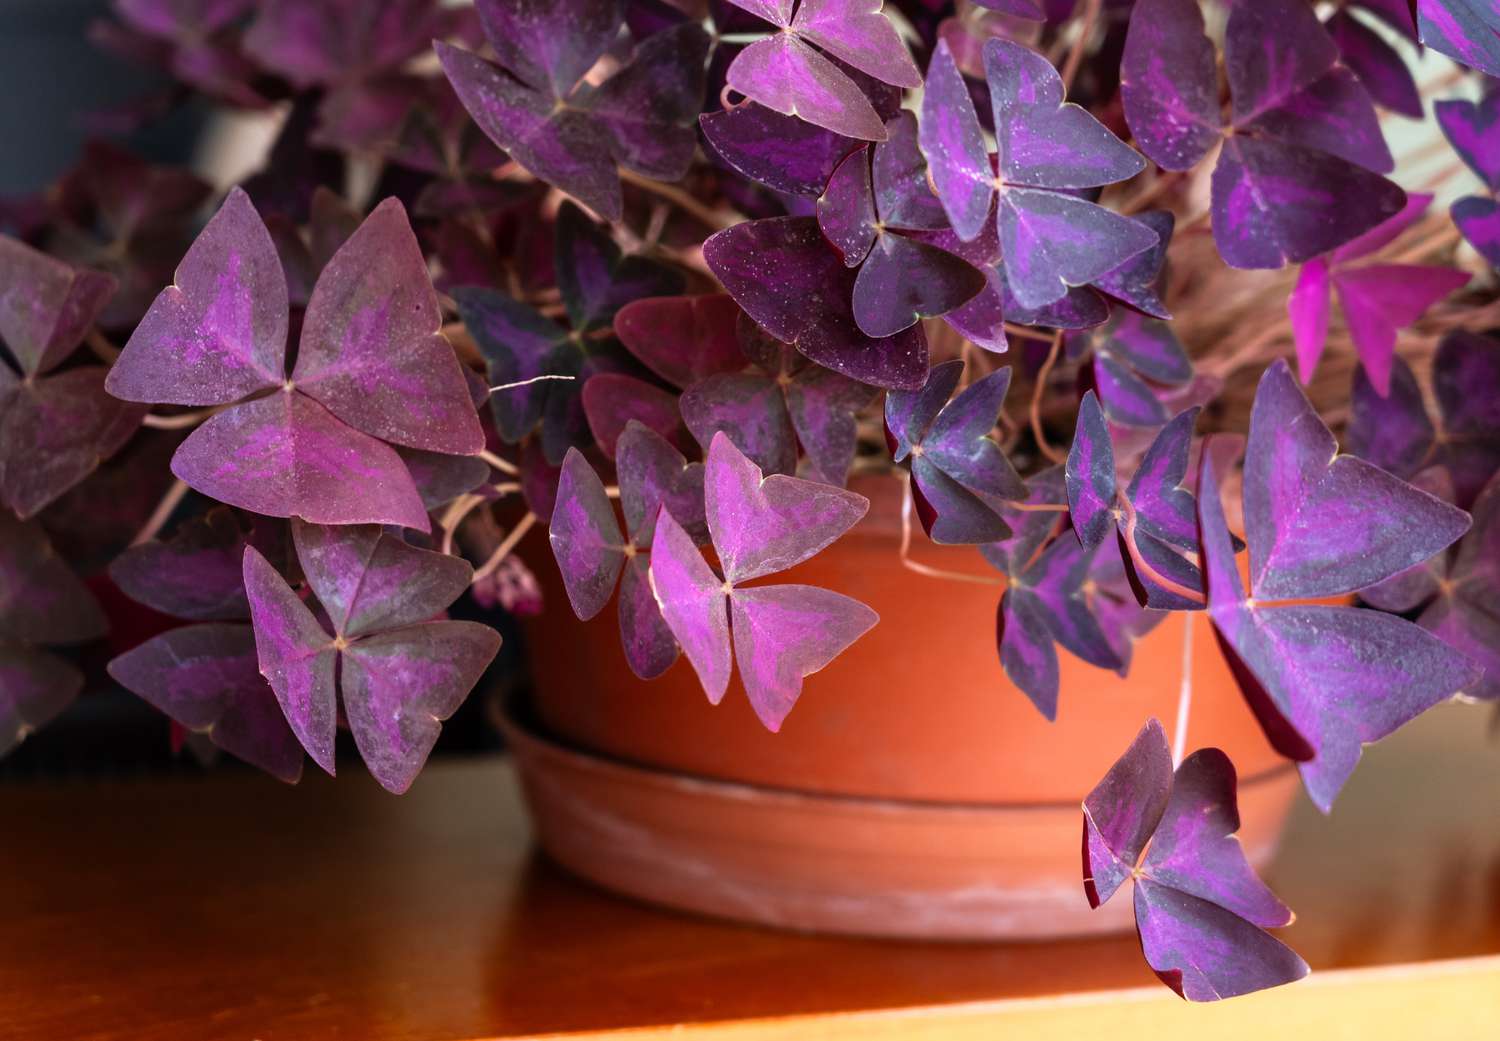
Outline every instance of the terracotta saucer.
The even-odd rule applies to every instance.
[[[669,907],[769,926],[854,935],[952,940],[1041,939],[1126,931],[1132,927],[1130,900],[1116,899],[1095,912],[1088,907],[1081,883],[1081,818],[1078,802],[987,805],[865,799],[745,785],[642,767],[570,749],[539,733],[512,699],[500,721],[517,763],[541,847],[563,867],[610,890]],[[1296,771],[1289,765],[1241,781],[1242,842],[1257,867],[1270,860],[1297,784]]]

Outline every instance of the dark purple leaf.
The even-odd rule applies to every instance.
[[[398,447],[396,452],[409,473],[424,507],[429,510],[437,509],[465,493],[471,492],[490,479],[490,468],[482,459],[472,456],[459,456]]]
[[[1335,248],[1399,212],[1406,201],[1404,192],[1392,182],[1346,160],[1299,146],[1268,139],[1237,135],[1227,140],[1213,176],[1213,231],[1222,257],[1233,266],[1243,268],[1272,268],[1309,259]]]
[[[1238,574],[1209,453],[1204,453],[1200,478],[1199,515],[1210,616],[1240,685],[1274,748],[1299,762],[1304,783],[1313,802],[1326,812],[1361,756],[1361,746],[1385,736],[1426,709],[1476,681],[1478,669],[1417,626],[1390,615],[1361,609],[1326,606],[1267,606],[1258,601],[1266,596],[1255,588],[1256,601],[1248,600]],[[1247,461],[1246,518],[1250,542],[1262,541],[1263,510],[1248,508],[1261,493],[1252,491],[1251,464]],[[1303,460],[1282,456],[1283,476],[1298,482]],[[1300,395],[1283,362],[1272,376]],[[1316,469],[1326,467],[1328,455],[1305,461]],[[1340,506],[1336,516],[1359,517],[1359,511]],[[1266,460],[1261,456],[1253,468],[1261,470]]]
[[[1261,132],[1284,143],[1298,145],[1337,156],[1377,173],[1390,173],[1394,168],[1394,161],[1384,140],[1370,96],[1356,76],[1347,69],[1337,67],[1278,106],[1256,117],[1243,129]]]
[[[816,202],[819,228],[829,243],[840,253],[846,267],[855,268],[863,262],[876,240],[879,218],[876,211],[868,146],[861,146],[840,163],[829,178],[827,186]]]
[[[953,545],[982,544],[1004,539],[1011,534],[1011,529],[993,505],[969,490],[925,456],[914,457],[911,469],[913,502],[920,521],[929,538],[936,543]]]
[[[1356,369],[1351,397],[1351,415],[1346,434],[1346,446],[1349,452],[1403,479],[1409,479],[1426,464],[1433,449],[1435,431],[1413,372],[1404,359],[1396,358],[1393,368],[1389,394],[1384,396],[1378,393],[1363,369]]]
[[[1452,219],[1465,238],[1492,267],[1500,268],[1500,203],[1493,199],[1471,196],[1457,200],[1451,207]]]
[[[421,770],[441,730],[441,723],[457,710],[498,651],[500,636],[487,626],[468,621],[437,621],[372,635],[353,642],[341,655],[340,685],[345,710],[357,748],[376,780],[394,794],[404,793]]]
[[[357,0],[265,0],[244,37],[245,51],[264,67],[284,77],[300,88],[334,84],[393,69],[423,50],[430,38],[444,34],[439,5],[432,0],[396,0],[373,9],[362,8]]]
[[[861,142],[755,103],[748,102],[728,110],[704,114],[699,117],[699,125],[709,146],[735,171],[774,190],[804,196],[820,196],[837,165]]]
[[[685,388],[707,376],[740,370],[746,362],[735,332],[741,311],[728,294],[709,294],[696,296],[668,296],[637,299],[625,305],[614,316],[614,330],[624,346],[654,373],[674,386]]]
[[[89,476],[104,461],[116,453],[135,433],[146,411],[145,407],[120,401],[105,392],[106,372],[101,366],[86,366],[20,382],[8,391],[0,378],[0,500],[23,519],[31,517]]]
[[[701,463],[690,463],[666,440],[645,426],[634,422],[627,424],[617,446],[617,469],[620,474],[620,501],[627,531],[633,544],[639,549],[650,548],[659,506],[664,506],[697,541],[706,542],[708,538],[704,510],[703,482],[705,469]]]
[[[1220,138],[1220,107],[1214,46],[1204,32],[1203,17],[1197,0],[1137,0],[1132,12],[1120,70],[1122,100],[1127,121],[1141,150],[1166,170],[1182,171],[1192,168],[1209,153]]]
[[[182,523],[170,539],[151,541],[129,548],[109,565],[109,576],[128,597],[167,615],[197,621],[240,621],[250,617],[242,577],[242,557],[247,538],[233,512],[221,507]]]
[[[695,384],[684,392],[681,401],[683,419],[699,444],[706,450],[718,432],[726,433],[764,473],[795,474],[797,458],[797,444],[783,389],[775,380],[759,374],[741,373],[711,376]]]
[[[701,26],[685,23],[641,40],[629,65],[608,79],[587,99],[588,109],[608,130],[613,155],[620,164],[649,177],[670,181],[682,179],[691,164],[697,137],[692,128],[702,106],[705,87],[705,65],[711,42]]]
[[[1130,369],[1101,352],[1093,361],[1094,389],[1108,419],[1113,423],[1137,427],[1157,427],[1168,420],[1167,410],[1150,386],[1137,377]]]
[[[591,221],[575,206],[566,203],[559,211],[555,228],[555,261],[558,283],[573,329],[583,331],[609,324],[623,305],[638,298],[677,295],[684,287],[684,277],[676,270],[643,256],[623,254],[606,232]]]
[[[1139,312],[1165,321],[1172,318],[1160,296],[1168,247],[1174,233],[1175,217],[1168,210],[1152,210],[1133,218],[1158,234],[1157,245],[1126,260],[1118,267],[1095,279],[1094,286]],[[1143,367],[1136,366],[1144,374],[1153,375]]]
[[[873,189],[880,221],[887,227],[909,230],[934,230],[946,227],[948,222],[942,206],[929,183],[927,163],[919,147],[918,126],[913,112],[903,110],[886,122],[887,138],[873,146],[872,167]]]
[[[306,579],[338,635],[351,639],[425,621],[438,615],[466,589],[473,570],[460,558],[417,548],[370,525],[331,527],[292,522],[292,533],[297,556]]]
[[[188,405],[224,405],[284,382],[288,324],[288,294],[284,274],[271,237],[244,191],[234,189],[177,266],[173,284],[157,297],[111,370],[105,388],[115,396],[134,401]]]
[[[619,0],[479,0],[476,4],[484,31],[503,67],[535,91],[550,91],[557,99],[566,97],[612,43],[624,22]]]
[[[1045,610],[1031,591],[1021,588],[1009,588],[1003,596],[997,608],[997,642],[1001,664],[1007,676],[1049,721],[1055,721],[1059,689],[1059,664],[1053,637],[1043,614]]]
[[[892,232],[881,232],[860,271],[853,288],[852,307],[855,320],[862,333],[875,338],[892,337],[912,327],[922,318],[937,316],[952,311],[977,295],[986,285],[984,275],[959,257],[938,248]]]
[[[1041,308],[1066,296],[1069,287],[1086,285],[1112,271],[1132,257],[1156,246],[1159,236],[1147,226],[1074,196],[1048,191],[1014,188],[1001,193],[998,215],[1001,249],[1006,259],[1004,270],[1007,286],[1024,308]]]
[[[1500,92],[1489,91],[1477,102],[1460,99],[1437,101],[1433,107],[1435,117],[1448,141],[1460,158],[1491,191],[1500,189],[1500,125]]]
[[[984,58],[995,122],[1000,175],[1008,184],[1059,189],[1089,188],[1113,183],[1133,177],[1145,168],[1145,161],[1080,106],[1064,102],[1064,88],[1060,75],[1044,57],[1025,47],[1004,39],[992,39],[984,45]]]
[[[104,635],[108,624],[92,594],[56,552],[38,522],[21,522],[6,511],[0,511],[0,641],[50,645],[64,645],[85,642]]]
[[[49,652],[0,639],[0,757],[4,756],[32,733],[48,723],[70,705],[84,687],[84,676],[75,667]]]
[[[1192,492],[1187,488],[1186,479],[1192,434],[1200,409],[1195,407],[1180,413],[1162,428],[1146,452],[1125,493],[1125,497],[1132,507],[1136,529],[1147,535],[1183,549],[1196,552],[1198,548],[1196,506]]]
[[[251,546],[246,548],[243,561],[244,586],[250,605],[260,671],[272,687],[286,720],[300,743],[324,770],[333,774],[337,713],[335,677],[338,654],[331,637],[324,631],[310,611],[263,556]]]
[[[1099,353],[1109,355],[1122,361],[1137,373],[1159,383],[1176,386],[1188,383],[1194,377],[1194,369],[1181,342],[1169,324],[1124,310],[1116,313],[1109,325],[1094,338],[1095,348]]]
[[[115,290],[117,281],[108,274],[66,264],[11,238],[0,235],[0,319],[0,340],[19,364],[23,375],[36,376],[47,373],[75,350]]]
[[[453,293],[463,323],[486,359],[489,379],[493,385],[523,384],[492,393],[489,404],[500,439],[514,444],[530,432],[541,419],[553,380],[526,384],[535,377],[555,371],[556,355],[569,344],[569,332],[528,306],[496,290],[477,287],[459,287]]]
[[[1234,835],[1239,828],[1235,770],[1225,755],[1217,749],[1203,749],[1188,757],[1174,773],[1164,731],[1153,718],[1084,802],[1085,891],[1094,907],[1109,899],[1128,878],[1133,879],[1137,928],[1145,957],[1162,981],[1188,1000],[1209,1002],[1299,980],[1309,969],[1300,957],[1262,930],[1289,924],[1293,915],[1255,875]]]
[[[598,476],[576,449],[571,449],[564,461],[555,504],[549,523],[549,537],[570,602],[579,618],[586,620],[595,616],[603,609],[614,589],[625,560],[624,541],[613,507]]]
[[[875,389],[819,366],[809,363],[797,370],[785,387],[786,408],[808,464],[808,476],[813,479],[840,486],[844,485],[857,448],[857,426],[855,414],[870,404],[878,393]]]
[[[614,459],[616,440],[628,422],[639,421],[683,448],[688,444],[683,434],[683,420],[676,395],[653,384],[630,376],[614,373],[598,373],[586,382],[582,391],[582,404],[594,439],[606,457]]]
[[[1081,543],[1089,549],[1100,544],[1114,524],[1113,512],[1116,495],[1116,477],[1113,447],[1103,413],[1093,392],[1085,393],[1080,405],[1076,430],[1066,465],[1068,501],[1074,528]]]
[[[1153,718],[1144,726],[1121,757],[1113,765],[1083,802],[1084,822],[1085,890],[1092,908],[1107,902],[1134,873],[1163,816],[1173,791],[1173,771],[1167,739],[1160,723]]]
[[[242,624],[199,624],[169,631],[109,662],[110,676],[192,733],[205,735],[212,744],[286,782],[297,783],[302,773],[303,749],[283,715],[272,687],[260,673],[253,628]]]
[[[1414,0],[1418,34],[1421,42],[1437,51],[1490,76],[1500,76],[1500,12],[1491,0]]]
[[[623,213],[623,199],[608,130],[589,113],[575,108],[557,106],[554,99],[518,81],[483,58],[439,40],[434,44],[445,74],[476,123],[493,142],[534,175],[584,203],[606,219],[619,220]]]
[[[972,383],[943,407],[921,438],[922,456],[978,495],[1002,499],[1023,499],[1026,493],[1025,485],[991,435],[1001,413],[1010,382],[1011,370],[1006,366]]]
[[[1377,33],[1345,10],[1338,10],[1324,25],[1339,49],[1341,60],[1357,75],[1373,99],[1383,107],[1414,119],[1423,118],[1423,106],[1415,81],[1404,57],[1400,54]]]
[[[837,254],[827,246],[813,218],[782,217],[743,223],[712,235],[703,245],[705,261],[743,309],[772,336],[792,345],[811,360],[866,384],[882,387],[917,387],[925,379],[927,368],[926,340],[919,325],[890,337],[872,338],[859,331],[850,309],[855,274],[844,267]]]
[[[1252,593],[1259,599],[1313,598],[1340,595],[1374,584],[1428,558],[1457,540],[1469,526],[1465,513],[1359,459],[1337,453],[1337,444],[1297,385],[1284,361],[1278,361],[1267,371],[1258,389],[1251,419],[1244,478],[1244,509],[1251,564]]]
[[[472,454],[483,448],[483,438],[460,367],[449,343],[441,334],[442,316],[423,256],[401,204],[393,198],[380,204],[333,256],[319,278],[303,320],[297,357],[290,379],[294,385],[357,430],[408,447],[451,454]]]
[[[393,793],[404,792],[420,770],[437,737],[441,722],[454,712],[497,652],[500,637],[487,627],[472,622],[428,621],[467,586],[472,569],[459,559],[415,548],[372,527],[340,529],[293,525],[298,556],[309,583],[334,625],[338,636],[331,638],[296,594],[253,547],[245,551],[244,572],[260,664],[293,731],[312,757],[330,773],[339,696],[359,751],[378,782]]]
[[[269,516],[300,517],[315,523],[338,524],[374,523],[397,524],[428,531],[429,521],[422,500],[398,454],[389,446],[342,423],[317,402],[298,392],[280,391],[217,414],[192,432],[173,458],[171,471],[197,490],[220,501]]]

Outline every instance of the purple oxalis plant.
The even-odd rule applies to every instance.
[[[461,369],[440,332],[441,317],[420,250],[398,201],[382,203],[330,260],[309,300],[294,365],[287,364],[288,289],[274,243],[247,196],[236,189],[200,235],[178,269],[175,284],[163,292],[143,319],[107,380],[106,389],[124,400],[196,406],[227,406],[194,431],[173,456],[173,473],[205,495],[255,512],[328,524],[387,523],[428,530],[427,510],[393,443],[429,452],[473,455],[484,443]]]
[[[160,628],[115,651],[108,677],[162,711],[197,749],[219,749],[294,783],[307,755],[330,773],[341,726],[381,786],[403,792],[500,646],[490,627],[444,617],[468,590],[476,609],[537,610],[544,572],[524,536],[544,523],[563,593],[580,619],[615,605],[627,665],[642,679],[690,668],[716,704],[737,675],[765,728],[781,728],[809,679],[877,626],[872,610],[832,589],[768,579],[817,555],[866,518],[875,481],[898,482],[903,536],[890,568],[907,567],[913,513],[931,541],[987,560],[995,583],[997,667],[1044,716],[1090,711],[1084,692],[1061,691],[1060,651],[1125,675],[1139,638],[1172,612],[1204,611],[1250,708],[1320,808],[1329,810],[1368,744],[1448,698],[1500,699],[1500,358],[1492,276],[1452,253],[1453,225],[1491,266],[1500,258],[1500,142],[1492,82],[1435,106],[1441,132],[1484,188],[1441,214],[1390,154],[1374,107],[1420,120],[1424,102],[1408,62],[1419,44],[1500,75],[1500,15],[1491,0],[1396,0],[1106,3],[982,0],[960,7],[865,0],[478,1],[472,9],[426,0],[119,0],[92,34],[113,51],[169,72],[169,89],[109,113],[100,125],[137,126],[187,99],[287,115],[265,165],[207,216],[208,182],[96,141],[53,191],[0,205],[0,751],[47,723],[102,674],[89,666],[116,590],[159,616]],[[1129,881],[1149,965],[1186,999],[1213,1000],[1296,980],[1308,967],[1269,932],[1291,921],[1236,844],[1235,767],[1214,748],[1183,757],[1153,719],[1083,803],[1085,894],[1097,906]],[[1325,349],[1344,327],[1359,359],[1346,401],[1327,399]],[[1301,266],[1289,301],[1253,276],[1232,269]],[[126,486],[155,489],[136,513],[102,507]]]
[[[1239,829],[1235,769],[1226,755],[1214,747],[1196,751],[1174,767],[1163,728],[1152,718],[1084,802],[1084,887],[1092,907],[1106,902],[1129,880],[1132,884],[1137,929],[1147,962],[1165,983],[1189,1001],[1217,1000],[1292,982],[1310,971],[1299,956],[1264,930],[1289,925],[1295,916],[1255,874],[1234,834]]]
[[[722,569],[722,578],[709,566],[681,522],[665,507],[657,516],[650,562],[651,586],[663,618],[693,666],[710,701],[717,704],[726,693],[735,659],[750,704],[766,728],[776,732],[800,695],[803,678],[821,669],[878,622],[870,608],[841,594],[809,585],[745,585],[750,581],[795,566],[827,547],[863,516],[869,502],[853,492],[778,474],[766,476],[721,432],[710,445],[704,475],[704,512],[708,533]]]
[[[1310,259],[1350,241],[1401,210],[1406,198],[1399,186],[1379,175],[1392,171],[1394,162],[1379,129],[1372,102],[1361,80],[1340,61],[1339,49],[1303,0],[1275,0],[1231,6],[1223,53],[1232,102],[1228,124],[1221,118],[1214,45],[1206,35],[1198,0],[1140,0],[1134,6],[1121,66],[1121,92],[1126,118],[1140,148],[1166,170],[1188,170],[1218,149],[1212,184],[1213,233],[1222,257],[1239,268],[1273,268]]]

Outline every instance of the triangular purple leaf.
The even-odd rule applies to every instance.
[[[203,734],[216,746],[286,782],[297,783],[302,773],[303,749],[278,705],[276,694],[259,671],[254,630],[248,625],[219,623],[189,626],[169,631],[110,661],[109,675],[193,733]]]

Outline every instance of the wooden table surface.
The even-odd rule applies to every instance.
[[[1439,708],[1368,755],[1330,819],[1300,804],[1270,880],[1301,917],[1284,935],[1313,965],[1314,976],[1291,987],[1213,1006],[1189,1006],[1154,982],[1132,936],[1046,944],[924,945],[799,936],[691,918],[619,900],[563,875],[532,850],[513,772],[502,758],[437,763],[401,798],[388,796],[355,770],[336,781],[313,774],[297,789],[245,774],[0,787],[0,1040],[154,1039],[193,1041],[442,1041],[630,1031],[630,1038],[1068,1038],[1141,1031],[1148,1038],[1338,1038],[1500,1038],[1500,743],[1486,736],[1488,713],[1472,706]]]

